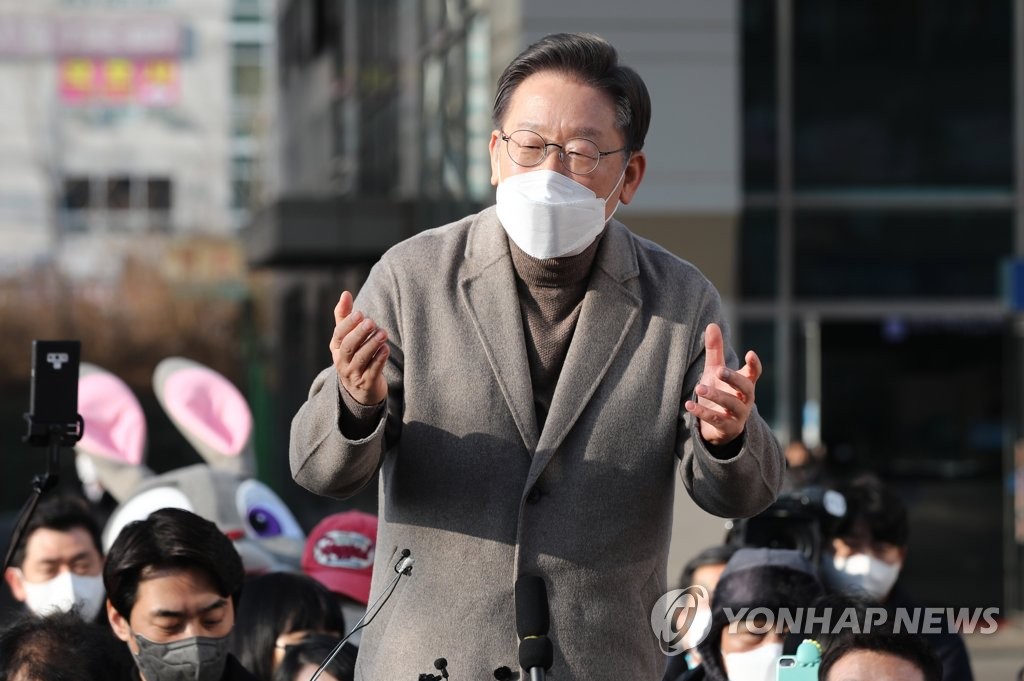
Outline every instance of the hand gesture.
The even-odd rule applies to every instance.
[[[386,399],[388,388],[383,369],[389,355],[386,330],[377,327],[376,323],[358,311],[353,312],[353,298],[350,292],[344,290],[334,310],[335,327],[330,346],[333,362],[342,386],[358,403],[369,406],[375,405]]]
[[[728,444],[742,433],[754,402],[756,382],[762,373],[762,366],[756,353],[750,350],[746,353],[744,366],[737,370],[730,369],[725,363],[724,343],[722,333],[718,325],[711,322],[705,332],[705,365],[703,374],[696,389],[697,401],[687,400],[684,406],[687,411],[700,420],[700,432],[705,441],[714,445]]]

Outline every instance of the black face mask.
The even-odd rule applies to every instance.
[[[166,643],[155,643],[135,633],[139,652],[133,655],[135,662],[146,681],[219,681],[225,669],[227,658],[228,637],[194,637]]]

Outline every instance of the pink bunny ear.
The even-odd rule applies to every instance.
[[[78,406],[85,423],[85,433],[76,448],[92,456],[101,457],[116,463],[131,466],[139,466],[143,461],[147,435],[145,417],[141,406],[131,389],[115,375],[95,366],[94,370],[84,370],[79,380],[78,391]]]
[[[159,401],[175,425],[209,464],[222,469],[247,472],[251,465],[250,441],[253,428],[252,413],[245,398],[235,386],[219,373],[203,365],[188,359],[175,357],[160,361],[154,373],[154,386]]]

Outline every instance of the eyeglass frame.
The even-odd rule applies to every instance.
[[[531,168],[541,165],[546,159],[549,152],[548,148],[553,146],[558,148],[558,159],[563,168],[568,172],[574,175],[587,176],[593,174],[600,166],[600,162],[604,157],[627,151],[628,147],[624,146],[618,149],[609,151],[601,151],[596,142],[584,137],[574,137],[561,144],[546,141],[544,137],[535,131],[527,129],[518,129],[507,135],[503,129],[499,129],[500,137],[506,144],[506,151],[509,158],[515,165],[526,168]],[[508,144],[511,140],[511,136],[518,132],[524,132],[533,134],[540,138],[544,144],[543,154],[537,162],[531,165],[526,165],[519,162],[513,157]],[[566,163],[566,154],[564,146],[576,138],[593,144],[598,153],[594,168],[585,173],[581,173],[571,170]]]

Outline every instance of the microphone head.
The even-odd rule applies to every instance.
[[[547,634],[550,627],[548,601],[545,583],[541,577],[534,575],[521,575],[515,583],[515,604],[517,633],[521,639],[531,636],[542,636]]]
[[[553,663],[553,646],[551,640],[546,636],[524,638],[519,644],[519,658],[520,666],[527,671],[536,668],[542,668],[546,671],[550,669]]]
[[[435,669],[440,670],[446,669],[448,663],[446,659],[442,657],[435,660],[433,664]]]
[[[411,551],[407,548],[401,551],[400,554],[403,558],[407,557],[411,555]]]

